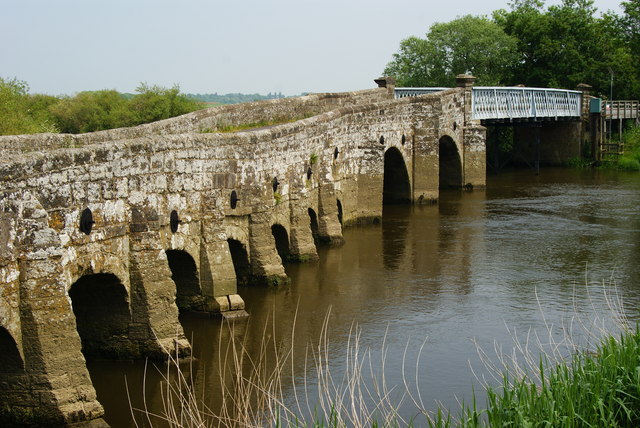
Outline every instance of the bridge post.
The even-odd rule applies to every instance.
[[[161,240],[159,230],[147,230],[130,233],[129,246],[132,324],[131,339],[139,341],[142,353],[160,358],[167,352],[173,352],[176,347],[183,353],[188,353],[190,348],[178,319],[178,309],[175,302],[176,296],[176,289]],[[131,224],[132,228],[140,227],[140,224]]]
[[[221,313],[224,318],[235,318],[249,315],[244,311],[244,302],[237,292],[237,280],[233,263],[226,237],[223,219],[223,214],[210,209],[208,210],[203,208],[202,213],[200,249],[200,287],[207,306],[207,311],[214,313]],[[203,206],[208,207],[215,207],[215,197],[209,196],[203,199]],[[226,239],[219,239],[223,235]]]
[[[299,261],[313,261],[318,259],[318,255],[310,225],[310,220],[307,206],[306,199],[290,200],[291,209],[290,222],[290,244],[291,255]]]
[[[270,213],[266,212],[252,212],[250,219],[250,233],[249,238],[251,257],[251,274],[257,283],[265,283],[268,285],[277,285],[281,283],[286,283],[288,279],[274,243],[274,238],[272,234]]]
[[[322,184],[319,189],[319,208],[318,219],[320,239],[334,245],[339,245],[344,243],[344,239],[342,233],[342,227],[337,202],[335,187],[333,183],[328,182]]]
[[[463,159],[463,186],[470,188],[478,187],[482,188],[486,186],[486,128],[481,125],[479,120],[473,120],[472,116],[473,112],[472,107],[473,88],[476,78],[471,75],[460,74],[456,76],[456,83],[458,88],[461,88],[464,94],[464,113],[463,140],[462,144],[463,152],[460,154]]]

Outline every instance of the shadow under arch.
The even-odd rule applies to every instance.
[[[237,286],[245,286],[250,284],[251,272],[248,253],[245,244],[238,240],[232,238],[228,238],[227,241],[236,277]]]
[[[8,375],[21,374],[24,372],[24,364],[16,342],[7,329],[0,327],[0,348],[3,352],[0,352],[0,379],[2,379]],[[0,380],[0,397],[2,393],[2,390],[6,385]]]
[[[338,220],[340,225],[343,226],[343,207],[341,202],[340,199],[336,199],[337,208],[338,212],[337,211]]]
[[[313,239],[316,246],[317,246],[320,241],[319,228],[319,226],[316,212],[312,208],[308,208],[308,213],[310,220],[310,227]]]
[[[197,267],[194,259],[189,253],[183,250],[166,250],[165,252],[172,275],[172,279],[176,286],[176,304],[180,313],[185,312],[202,312],[206,311],[206,302],[202,295]]]
[[[290,258],[290,254],[289,239],[287,231],[282,225],[278,224],[274,224],[271,228],[273,237],[274,237],[276,249],[279,255],[283,262],[287,262]]]
[[[462,165],[459,151],[456,144],[452,138],[448,136],[442,136],[439,141],[439,189],[454,188],[462,188]]]
[[[411,204],[411,194],[409,177],[405,161],[401,152],[396,147],[391,147],[385,152],[384,159],[383,199],[383,205],[392,204]]]
[[[86,357],[96,356],[119,359],[131,357],[132,351],[129,336],[129,329],[131,322],[131,314],[128,299],[128,295],[125,287],[117,276],[109,273],[97,273],[83,276],[73,283],[69,290],[73,310],[76,320],[77,328],[82,344],[82,351]]]

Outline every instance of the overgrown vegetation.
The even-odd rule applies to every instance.
[[[635,127],[623,133],[624,153],[618,160],[617,165],[619,169],[634,171],[640,171],[640,127]]]
[[[80,133],[132,126],[173,117],[203,108],[203,104],[180,93],[179,87],[165,88],[155,85],[139,84],[136,95],[128,96],[114,90],[84,91],[72,97],[64,96],[58,97],[39,94],[29,94],[29,88],[26,82],[15,79],[4,79],[0,77],[0,135],[11,135],[47,132]]]
[[[593,353],[577,353],[566,363],[549,366],[548,362],[542,357],[538,374],[540,381],[527,378],[513,379],[509,373],[504,373],[502,388],[491,387],[487,389],[487,410],[465,407],[462,417],[453,419],[446,412],[439,412],[429,426],[438,428],[449,427],[474,428],[479,427],[635,427],[640,426],[640,331],[624,333],[618,340],[612,337],[605,339]]]

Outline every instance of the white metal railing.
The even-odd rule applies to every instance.
[[[417,96],[422,95],[429,94],[446,90],[451,88],[439,87],[405,87],[401,88],[394,88],[394,95],[396,99],[407,97]]]
[[[514,87],[472,87],[472,119],[479,120],[496,120],[529,119],[580,117],[581,113],[581,92],[568,90],[540,88]],[[449,89],[440,87],[406,88],[395,88],[395,99],[434,93]]]
[[[509,119],[533,119],[569,117],[581,117],[581,92],[568,90],[518,87],[473,87],[472,92],[472,119],[479,120],[494,119],[498,120]]]

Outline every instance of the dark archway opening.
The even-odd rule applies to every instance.
[[[283,262],[290,260],[290,253],[288,233],[284,227],[278,224],[276,224],[271,227],[273,238],[274,236],[277,251]]]
[[[236,276],[237,286],[244,286],[249,285],[251,272],[248,254],[246,247],[243,243],[237,240],[229,238],[227,240]]]
[[[443,189],[450,188],[462,188],[462,166],[458,149],[454,141],[449,136],[443,136],[439,141],[439,188]]]
[[[319,227],[316,213],[312,208],[308,208],[308,212],[310,219],[310,227],[314,241],[316,245],[320,242]]]
[[[22,411],[21,406],[25,406],[27,411],[33,409],[28,407],[30,403],[25,400],[24,394],[28,392],[30,382],[25,382],[25,374],[23,362],[16,343],[10,333],[5,329],[0,326],[0,402],[6,407],[4,412],[0,411],[0,425],[5,426],[14,426],[15,421],[9,409],[14,409],[16,415]]]
[[[180,312],[199,311],[206,311],[206,305],[202,296],[196,263],[188,252],[181,250],[167,250],[166,253],[173,280],[176,286],[176,304]]]
[[[338,215],[337,213],[338,219],[340,224],[343,225],[343,208],[340,200],[338,198],[337,201],[337,205]]]
[[[7,330],[1,327],[0,328],[0,348],[3,352],[0,352],[0,378],[1,378],[7,375],[23,373],[24,368],[23,363],[16,343],[13,338]],[[0,388],[4,386],[2,382],[0,382]]]
[[[71,287],[69,291],[78,331],[81,339],[83,352],[86,357],[97,356],[112,358],[130,358],[132,352],[129,337],[129,329],[131,318],[126,289],[116,275],[105,273],[86,275],[77,280]]]
[[[396,148],[392,147],[385,152],[384,161],[383,199],[383,204],[411,204],[411,199],[409,177],[404,159],[400,151]]]

